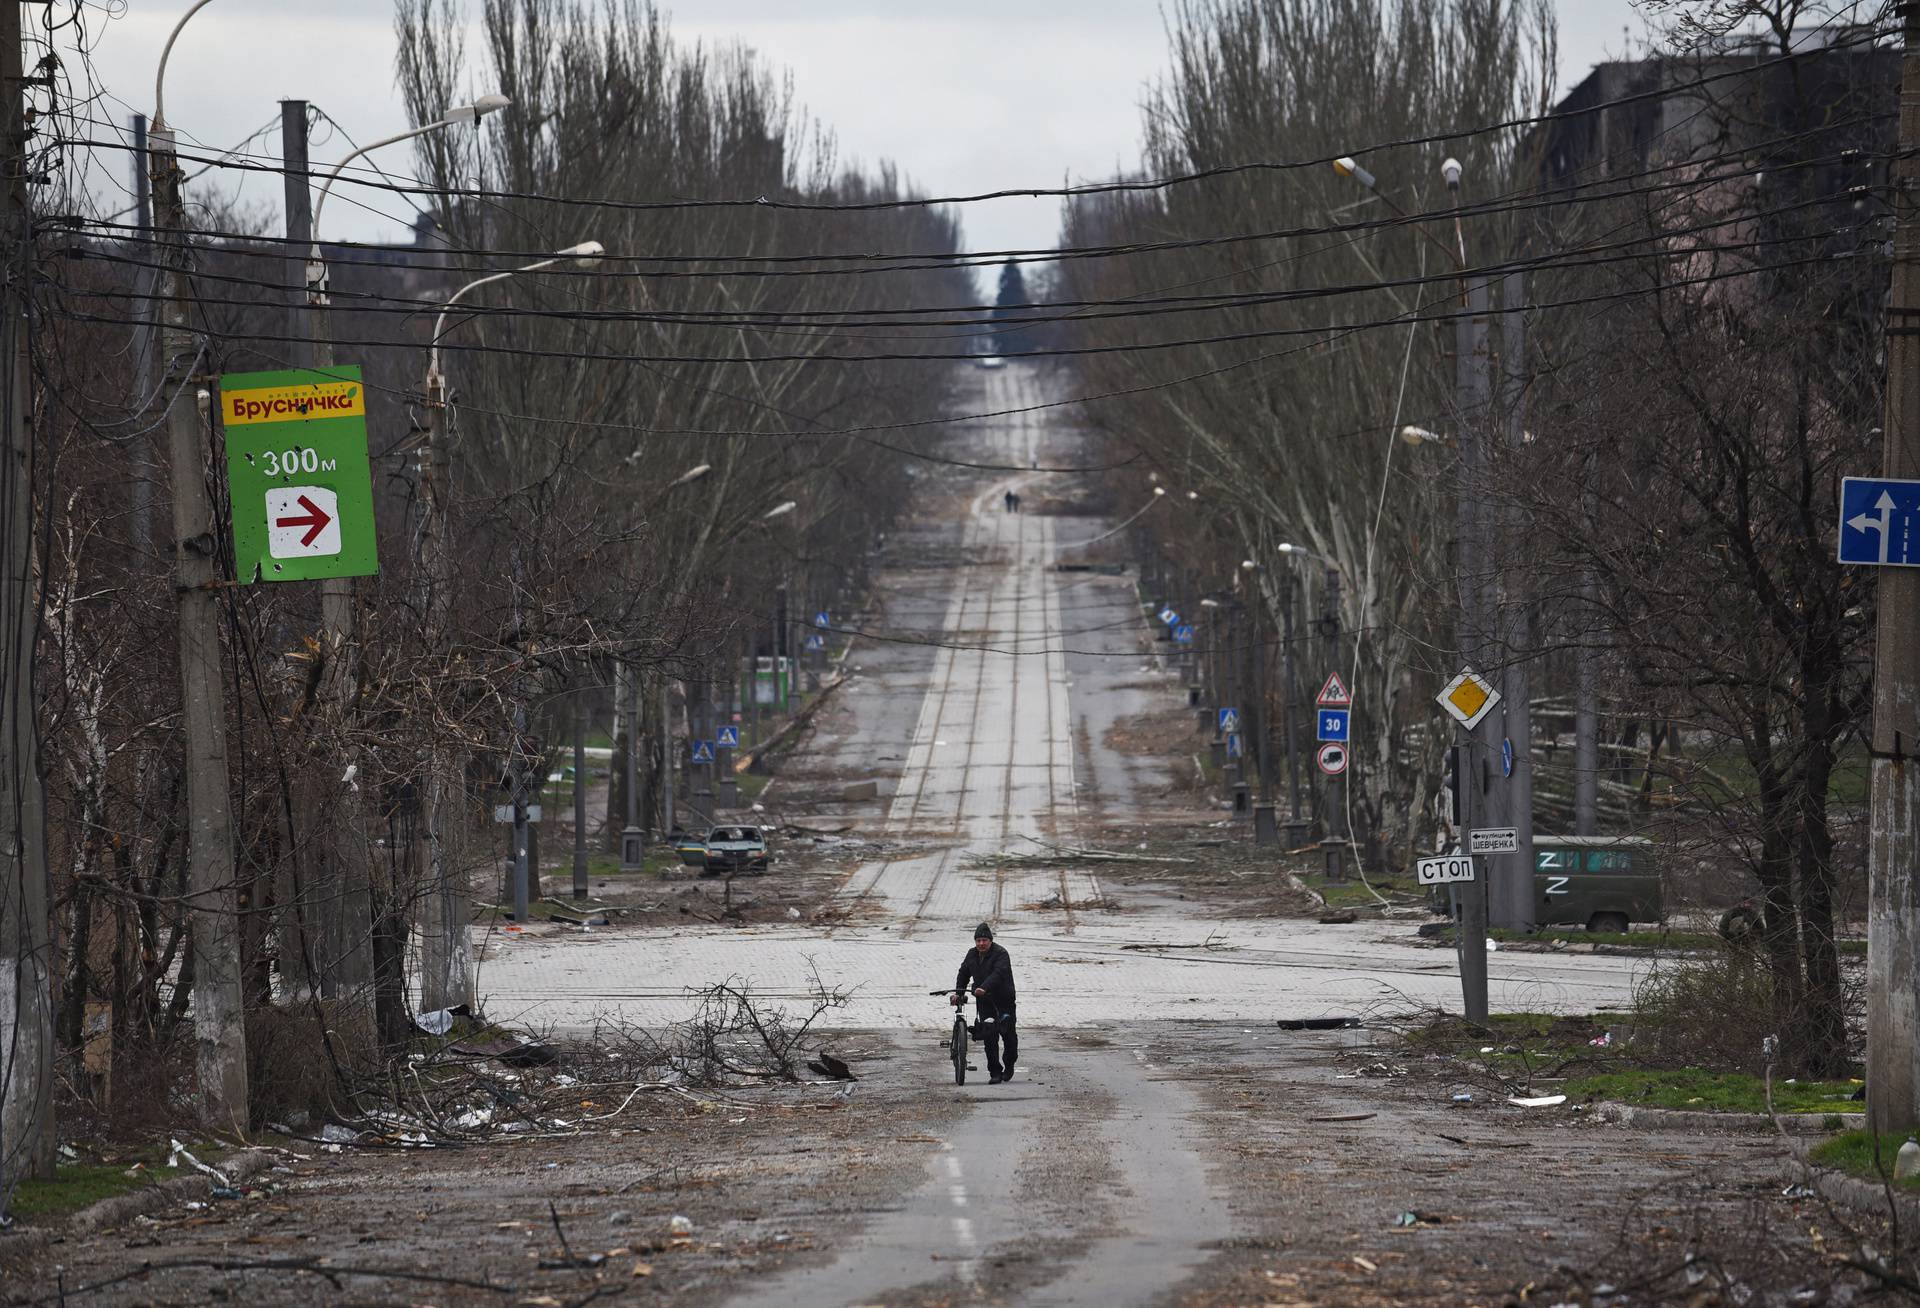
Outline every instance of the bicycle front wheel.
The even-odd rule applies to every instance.
[[[967,1063],[968,1034],[964,1018],[957,1016],[953,1026],[951,1040],[951,1053],[954,1069],[954,1077],[956,1085],[964,1085]]]

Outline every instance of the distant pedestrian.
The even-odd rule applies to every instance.
[[[1021,497],[1016,493],[1010,493],[1011,507],[1012,512],[1019,513],[1021,504]]]
[[[1010,489],[1003,494],[1004,510],[1009,513],[1015,512],[1017,507],[1017,498]]]

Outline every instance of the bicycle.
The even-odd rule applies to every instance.
[[[982,1027],[996,1023],[997,1011],[990,1013],[986,1010],[986,999],[976,996],[976,1021],[969,1025],[964,1014],[964,1001],[954,1007],[954,1020],[949,1041],[949,1049],[954,1068],[955,1085],[963,1085],[968,1067],[967,1056],[969,1037],[985,1041]],[[955,992],[951,989],[930,991],[929,995],[950,998]]]

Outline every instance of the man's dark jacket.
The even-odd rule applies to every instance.
[[[1016,994],[1009,952],[995,942],[983,956],[976,948],[969,948],[958,971],[955,988],[968,995],[977,986],[987,991],[987,998],[996,1010],[1011,1011],[1015,1008]]]

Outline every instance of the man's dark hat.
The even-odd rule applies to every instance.
[[[992,929],[988,923],[982,921],[976,928],[973,934],[974,939],[978,939],[985,938],[991,940],[993,937]]]

